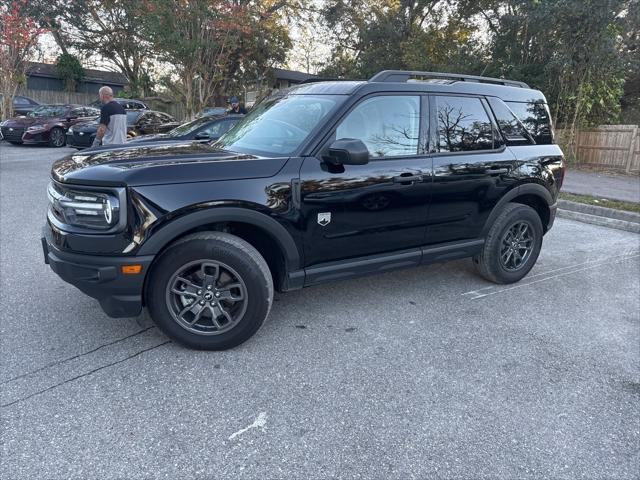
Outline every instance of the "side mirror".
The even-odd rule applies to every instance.
[[[345,138],[334,141],[329,148],[329,156],[324,158],[327,162],[337,165],[363,165],[369,162],[370,155],[367,147],[360,139],[354,139]]]
[[[195,139],[200,140],[210,139],[212,137],[206,132],[200,132],[195,135]]]

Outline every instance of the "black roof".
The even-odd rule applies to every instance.
[[[272,72],[276,79],[288,80],[295,82],[302,82],[317,77],[317,75],[310,74],[302,72],[284,69],[277,68],[273,68]]]
[[[88,69],[84,69],[84,73],[83,82],[113,85],[124,86],[128,84],[126,77],[122,73],[110,71]],[[26,72],[26,76],[52,78],[59,78],[56,69],[56,65],[37,62],[28,62]]]
[[[503,81],[508,85],[495,83],[498,79],[486,79],[493,82],[472,81],[454,78],[445,80],[409,81],[396,81],[392,79],[379,81],[375,77],[368,81],[333,81],[310,83],[294,86],[282,91],[281,94],[323,94],[350,95],[357,90],[363,93],[386,92],[422,92],[479,95],[494,96],[506,101],[521,102],[533,102],[546,101],[544,96],[540,91],[523,86],[515,86],[516,84],[525,85],[518,82]]]

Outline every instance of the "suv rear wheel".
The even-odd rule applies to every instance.
[[[257,250],[247,242],[231,234],[220,232],[202,232],[187,236],[170,246],[161,256],[150,272],[146,298],[146,304],[152,319],[161,330],[171,338],[188,347],[207,350],[221,350],[235,347],[250,338],[261,327],[269,312],[273,298],[273,282],[267,263]]]
[[[529,206],[515,203],[508,203],[493,224],[487,236],[481,253],[473,257],[474,264],[481,275],[492,282],[503,284],[516,282],[522,279],[533,268],[539,255],[542,243],[543,233],[542,223],[536,211]]]

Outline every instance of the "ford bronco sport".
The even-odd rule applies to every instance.
[[[137,316],[145,306],[154,322],[171,338],[187,346],[202,349],[226,349],[244,342],[259,329],[269,312],[275,290],[288,291],[324,282],[433,262],[470,257],[481,275],[493,282],[508,283],[520,281],[536,263],[544,235],[554,223],[557,196],[564,176],[563,154],[554,141],[548,107],[542,93],[516,81],[430,72],[382,71],[369,80],[308,83],[279,92],[264,101],[216,143],[99,148],[65,157],[54,164],[48,192],[50,205],[42,242],[46,261],[60,277],[96,299],[110,317]]]

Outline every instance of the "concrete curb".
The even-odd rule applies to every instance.
[[[559,200],[557,215],[562,218],[566,218],[583,222],[636,233],[640,233],[640,214],[591,205],[578,203],[565,200]]]

